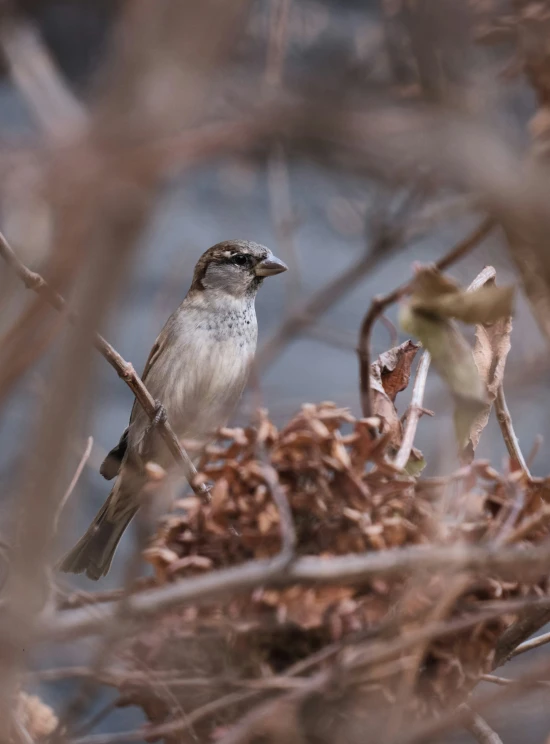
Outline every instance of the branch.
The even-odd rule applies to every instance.
[[[129,387],[151,421],[155,419],[157,410],[155,401],[130,363],[126,362],[123,358],[100,334],[96,333],[94,337],[94,345],[110,365],[114,368],[118,375]],[[39,274],[28,269],[17,257],[9,245],[4,235],[0,232],[0,255],[19,277],[27,287],[46,299],[52,306],[63,314],[72,322],[76,321],[75,315],[68,310],[66,302],[62,296],[55,292]],[[208,490],[204,484],[195,485],[195,478],[197,474],[196,468],[183,448],[168,421],[157,423],[159,432],[176,462],[181,465],[186,478],[197,496],[203,496]]]
[[[422,407],[427,377],[431,360],[431,356],[428,351],[425,351],[419,364],[417,370],[414,384],[412,397],[402,442],[394,462],[394,465],[401,470],[405,468],[409,459],[415,438],[417,426],[424,409]]]
[[[75,136],[83,131],[87,124],[87,116],[86,111],[69,89],[37,31],[30,24],[24,23],[20,18],[3,19],[0,42],[9,65],[12,79],[38,121],[49,136],[58,139]]]
[[[503,744],[502,740],[498,735],[487,723],[481,716],[470,709],[467,705],[464,704],[459,707],[463,710],[467,717],[464,723],[465,728],[475,737],[480,744]]]
[[[502,384],[500,385],[495,402],[495,410],[497,418],[508,453],[512,461],[517,463],[528,480],[532,480],[531,474],[520,447],[519,442],[514,430],[510,413],[506,401]]]
[[[55,530],[57,528],[61,514],[65,506],[76,486],[84,468],[89,458],[93,444],[93,437],[88,437],[86,446],[77,467],[73,477],[59,504],[56,516],[54,522]]]
[[[533,639],[526,641],[522,643],[513,650],[510,655],[510,658],[547,644],[550,642],[550,633],[546,633],[539,636]]]
[[[127,618],[141,620],[188,602],[196,602],[250,590],[259,586],[283,586],[298,583],[350,583],[412,575],[417,572],[433,570],[435,566],[441,571],[477,571],[496,576],[515,577],[543,573],[550,558],[550,544],[546,543],[536,547],[504,547],[454,545],[449,547],[432,547],[416,546],[364,554],[353,554],[329,558],[309,556],[298,558],[290,566],[284,552],[272,559],[251,561],[243,565],[220,570],[141,592],[129,598],[125,609]],[[93,634],[101,631],[112,623],[118,611],[120,601],[93,605],[93,613],[86,607],[54,613],[45,613],[39,620],[39,633],[43,639],[51,638],[65,641],[68,637]],[[537,609],[549,613],[546,603],[537,602]],[[516,606],[516,612],[525,607],[525,602]]]
[[[277,472],[269,463],[263,463],[261,467],[263,477],[270,490],[272,498],[275,503],[279,513],[281,534],[281,548],[280,557],[290,563],[294,558],[297,539],[295,527],[291,510],[288,499],[280,483]]]
[[[369,309],[362,322],[359,340],[358,353],[360,364],[360,386],[362,411],[365,418],[372,416],[372,403],[370,385],[371,341],[372,330],[375,322],[388,306],[395,303],[413,290],[414,278],[384,296],[374,298]],[[463,257],[487,237],[493,229],[495,224],[492,218],[485,218],[472,233],[459,243],[445,256],[435,263],[435,267],[441,272]]]
[[[550,609],[543,607],[533,607],[525,610],[520,616],[518,620],[503,633],[498,642],[494,657],[493,665],[493,669],[500,667],[510,660],[515,654],[517,649],[522,647],[524,641],[550,621]]]

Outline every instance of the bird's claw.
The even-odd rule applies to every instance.
[[[159,400],[155,400],[155,411],[153,419],[151,421],[151,428],[155,428],[162,424],[166,423],[167,419],[167,413],[165,408]]]

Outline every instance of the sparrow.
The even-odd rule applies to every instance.
[[[220,427],[226,424],[243,392],[255,353],[257,341],[256,294],[265,278],[286,271],[288,267],[263,245],[243,240],[231,240],[216,244],[205,252],[197,262],[189,291],[176,311],[169,318],[152,347],[142,377],[160,412],[165,413],[178,439],[196,441],[199,450],[211,441]],[[91,579],[96,580],[107,574],[118,544],[126,528],[140,507],[140,493],[147,480],[145,464],[152,461],[168,471],[176,465],[170,452],[141,406],[134,400],[129,423],[118,444],[109,452],[99,471],[108,480],[117,477],[110,494],[84,535],[60,563],[60,571],[85,574]]]

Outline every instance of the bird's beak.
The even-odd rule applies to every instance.
[[[255,274],[258,276],[263,277],[275,275],[283,272],[287,270],[286,264],[276,257],[272,255],[257,264],[255,268]]]

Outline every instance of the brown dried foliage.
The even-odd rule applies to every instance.
[[[511,529],[542,508],[541,487],[528,489],[524,506],[510,523],[510,481],[479,460],[453,478],[417,480],[394,471],[384,456],[390,435],[379,437],[380,420],[355,419],[347,410],[325,403],[306,406],[279,432],[263,412],[257,428],[222,430],[219,441],[208,449],[200,467],[204,477],[215,481],[209,504],[192,497],[179,505],[185,513],[170,516],[145,554],[160,584],[277,554],[280,548],[280,521],[256,453],[264,450],[290,503],[297,533],[297,554],[327,556],[383,550],[409,545],[459,542],[465,545],[509,537]],[[393,622],[398,622],[402,637],[421,627],[448,589],[450,576],[435,572],[411,581],[374,580],[357,585],[294,586],[283,589],[258,589],[206,605],[191,605],[165,616],[159,625],[130,642],[123,657],[131,669],[145,665],[155,673],[183,678],[202,678],[203,685],[194,689],[170,687],[170,698],[158,685],[152,705],[149,686],[124,686],[124,701],[143,705],[152,722],[159,724],[169,718],[174,699],[188,713],[253,679],[261,683],[283,678],[294,665],[335,644],[362,646],[372,633],[381,640]],[[500,635],[514,618],[510,616],[485,622],[428,644],[407,712],[421,717],[460,701],[482,673],[489,671]],[[395,701],[399,683],[411,650],[390,656],[394,666],[374,665],[353,684],[344,684],[352,701],[374,717]],[[535,583],[506,582],[489,576],[470,576],[451,607],[447,619],[458,619],[492,601],[543,596],[547,589],[546,581]],[[236,704],[198,724],[193,735],[209,736],[247,709]],[[463,518],[444,527],[439,514],[441,499],[452,491],[453,512]],[[404,379],[400,364],[385,372],[387,389],[402,390]],[[549,533],[545,522],[520,537],[538,542]],[[395,349],[386,358],[394,359],[399,350]]]

